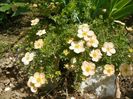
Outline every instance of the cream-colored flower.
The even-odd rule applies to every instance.
[[[78,29],[89,30],[90,30],[89,25],[85,23],[80,25],[79,24]]]
[[[69,52],[66,48],[64,51],[63,49],[63,53],[66,57],[69,53]]]
[[[28,81],[27,84],[29,88],[30,86],[30,88],[33,93],[37,92],[37,88],[35,87],[36,79],[32,76],[31,76]]]
[[[29,52],[28,51],[22,59],[22,63],[23,61],[24,65],[28,65],[33,59],[35,55],[32,51],[31,53]]]
[[[34,75],[34,77],[36,80],[35,84],[34,82],[35,86],[36,87],[41,87],[41,85],[43,85],[46,81],[44,73],[38,73],[37,71]]]
[[[43,30],[39,30],[36,34],[36,35],[40,36],[44,34],[46,34],[46,30],[44,28]]]
[[[87,46],[90,47],[94,47],[94,48],[98,47],[99,42],[96,37],[97,36],[91,36],[93,37],[89,37],[87,42]]]
[[[100,58],[101,59],[102,58],[102,54],[100,50],[98,49],[94,49],[96,50],[92,50],[90,53],[91,58],[92,56],[92,61],[98,62]]]
[[[76,35],[80,38],[85,38],[83,39],[87,41],[88,40],[88,36],[93,36],[94,34],[94,32],[90,30],[88,24],[83,24],[81,25],[80,25],[78,29],[78,34]]]
[[[31,26],[38,24],[39,20],[38,18],[33,19],[35,20],[31,20]]]
[[[39,49],[43,47],[44,43],[42,39],[38,39],[40,40],[35,41],[34,46],[35,49]]]
[[[77,60],[74,56],[71,60],[72,65],[73,64],[77,62]]]
[[[108,54],[107,55],[107,56],[111,56],[111,55],[116,53],[116,50],[114,48],[114,44],[111,42],[105,42],[102,48],[102,51]]]
[[[31,92],[36,93],[38,90],[38,88],[34,87],[30,87],[31,91]]]
[[[36,4],[31,5],[35,8],[39,6]]]
[[[81,69],[82,67],[83,75],[87,76],[96,74],[95,73],[95,64],[91,62],[84,61],[82,64]]]
[[[120,68],[119,69],[122,76],[133,76],[133,64],[127,65],[129,64],[121,64]]]
[[[33,75],[35,76],[31,76],[28,81],[27,84],[29,88],[30,86],[31,91],[33,92],[37,92],[38,87],[41,87],[45,82],[46,84],[46,81],[44,73],[39,73],[37,72]]]
[[[74,41],[72,42],[71,43],[71,47],[70,45],[69,49],[74,51],[76,53],[80,53],[85,51],[84,44],[84,42],[82,41],[77,41],[79,42]]]
[[[108,64],[106,64],[104,67],[103,73],[108,76],[110,76],[114,74],[115,73],[115,69],[114,65],[110,64],[112,65]]]
[[[35,87],[34,83],[36,83],[36,79],[32,76],[31,76],[28,81],[27,83],[28,87]]]

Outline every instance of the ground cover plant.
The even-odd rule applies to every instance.
[[[99,81],[92,78],[99,76],[104,79],[119,74],[123,76],[133,76],[132,53],[132,47],[127,37],[128,33],[125,28],[121,21],[115,19],[121,19],[133,13],[131,9],[133,6],[133,2],[130,0],[111,0],[108,2],[107,0],[103,1],[99,0],[83,0],[85,1],[77,0],[48,0],[44,1],[40,0],[30,1],[29,3],[27,0],[29,7],[29,11],[32,12],[32,19],[28,21],[30,22],[31,28],[25,35],[25,40],[23,44],[18,47],[21,49],[20,56],[19,54],[20,59],[19,63],[27,72],[29,76],[28,78],[27,85],[33,93],[38,94],[42,89],[46,95],[53,84],[59,86],[68,93],[73,91],[84,93],[81,89],[87,88],[83,86],[84,83],[88,78],[93,79],[89,81],[94,83]],[[101,86],[94,91],[96,91],[94,95],[98,98],[100,94]],[[94,86],[93,83],[89,85]],[[3,11],[10,10],[8,9]]]

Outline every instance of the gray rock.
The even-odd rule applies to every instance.
[[[103,75],[101,75],[95,76],[97,75],[93,76],[89,78],[88,78],[84,81],[81,83],[80,89],[82,93],[82,94],[87,93],[92,93],[96,95],[97,97],[101,99],[101,98],[105,98],[106,99],[106,97],[112,97],[112,99],[115,97],[116,88],[115,79],[116,81],[116,77],[117,76],[113,75],[109,77],[107,77]]]

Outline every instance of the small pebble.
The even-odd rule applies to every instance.
[[[11,82],[9,81],[11,80],[7,79],[2,82],[6,85],[7,85]]]
[[[2,88],[0,88],[0,92],[2,92]]]
[[[14,87],[16,87],[11,83],[8,85],[13,88]]]
[[[71,97],[70,99],[77,99],[75,97]]]
[[[7,87],[3,90],[6,91],[10,91],[12,89],[9,87]]]

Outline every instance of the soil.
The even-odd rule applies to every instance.
[[[133,77],[127,77],[119,76],[120,84],[119,82],[121,94],[122,95],[122,99],[126,98],[127,99],[133,99]]]
[[[30,89],[28,88],[26,83],[28,79],[27,77],[28,77],[26,73],[22,70],[21,69],[17,62],[19,59],[17,52],[15,54],[12,50],[15,46],[22,43],[24,39],[24,38],[23,34],[28,33],[26,32],[30,29],[30,25],[29,20],[32,18],[25,16],[15,19],[13,19],[9,20],[8,24],[5,25],[7,26],[0,26],[0,99],[66,99],[66,94],[64,94],[65,92],[55,87],[54,89],[49,91],[48,93],[44,95],[42,91],[42,94],[35,94],[31,93]],[[122,93],[122,98],[120,99],[133,99],[133,77],[129,77],[127,78],[120,76],[120,89]],[[75,94],[70,94],[70,96],[74,96],[78,98],[75,99],[87,99],[85,94],[84,97],[85,98],[81,98],[78,93],[73,93]],[[107,97],[105,98],[107,99]],[[40,90],[41,92],[41,89]]]

